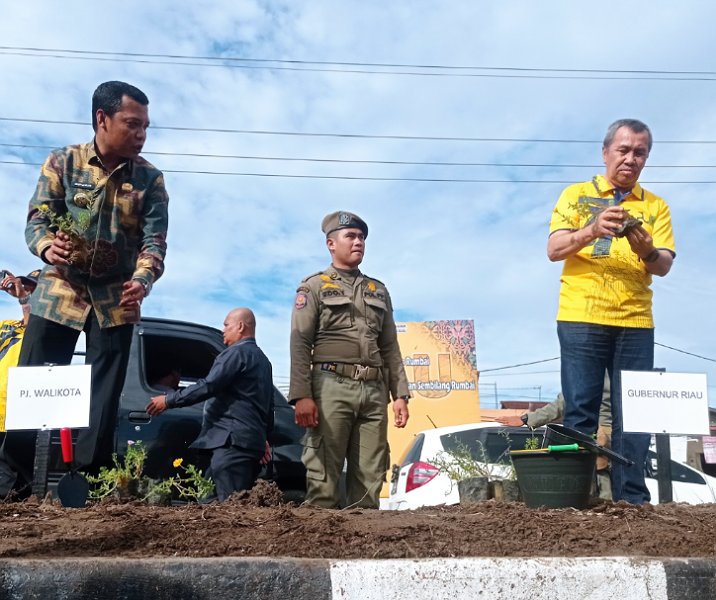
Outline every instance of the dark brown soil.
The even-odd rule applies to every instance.
[[[84,509],[65,509],[50,501],[0,504],[0,557],[31,558],[93,557],[252,556],[327,558],[397,558],[495,556],[603,556],[716,557],[716,505],[674,504],[638,507],[622,503],[601,502],[586,510],[562,509],[531,509],[520,503],[500,503],[493,501],[463,506],[423,508],[415,511],[327,510],[278,503],[279,492],[263,482],[249,494],[220,503],[174,507],[155,507],[137,503],[103,502]]]

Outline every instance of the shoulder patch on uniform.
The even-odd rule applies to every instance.
[[[304,278],[301,283],[304,283],[313,278],[317,276],[322,275],[323,271],[319,271],[319,272],[314,273]]]
[[[296,296],[294,306],[296,310],[301,310],[307,305],[308,299],[307,293],[304,291],[300,291],[300,287]]]
[[[365,279],[369,281],[369,283],[376,283],[381,285],[385,288],[385,284],[381,281],[373,277],[370,277],[366,275],[364,275]]]
[[[303,292],[307,293],[311,291],[310,290],[307,286],[301,285],[297,288],[296,292]]]

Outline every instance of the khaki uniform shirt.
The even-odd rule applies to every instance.
[[[311,371],[313,363],[336,362],[383,368],[385,381],[393,398],[409,395],[408,383],[398,343],[390,296],[383,283],[362,274],[359,270],[351,271],[338,270],[331,266],[324,271],[305,278],[298,288],[292,318],[290,349],[291,353],[291,371],[289,397],[291,401],[313,397],[311,385]]]
[[[30,203],[25,235],[29,249],[39,257],[52,244],[57,228],[52,221],[52,216],[68,219],[80,229],[87,248],[87,263],[68,266],[46,266],[40,276],[37,287],[30,300],[32,314],[78,330],[82,329],[89,313],[93,308],[101,328],[137,322],[140,316],[138,307],[119,307],[124,282],[134,279],[142,280],[148,288],[163,274],[168,220],[168,199],[162,173],[142,157],[122,163],[110,173],[105,170],[95,150],[94,142],[54,150],[43,165],[35,193]]]

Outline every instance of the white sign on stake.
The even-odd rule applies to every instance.
[[[621,376],[623,423],[623,430],[628,432],[664,433],[690,435],[710,435],[706,374],[702,374],[647,371],[622,371]]]
[[[77,428],[89,427],[89,413],[91,393],[91,365],[60,366],[13,367],[8,370],[8,378],[6,417],[6,430]]]

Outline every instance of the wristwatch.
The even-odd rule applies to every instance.
[[[134,278],[133,281],[136,281],[141,284],[144,289],[145,298],[149,293],[150,287],[148,283],[144,280],[139,278]]]
[[[660,255],[659,250],[655,249],[649,253],[643,260],[646,263],[651,263],[657,261]]]
[[[410,399],[410,396],[408,395],[404,395],[399,397],[399,399],[401,399],[408,403]]]

